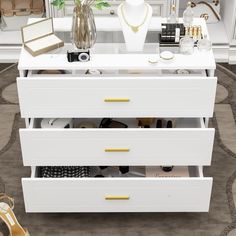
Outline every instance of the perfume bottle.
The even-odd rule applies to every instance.
[[[171,11],[169,17],[167,18],[167,22],[170,23],[178,23],[178,18],[176,12],[176,6],[173,4],[171,7]]]
[[[199,50],[200,51],[205,52],[211,50],[212,46],[212,45],[211,41],[207,38],[207,35],[204,35],[203,39],[200,39],[197,44],[197,46]]]
[[[185,27],[189,27],[192,26],[193,23],[194,13],[191,6],[191,2],[188,2],[187,8],[186,9],[183,14],[183,19],[184,25]]]

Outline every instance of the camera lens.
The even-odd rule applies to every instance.
[[[80,59],[78,60],[84,62],[89,61],[89,55],[86,53],[80,53],[78,58]]]

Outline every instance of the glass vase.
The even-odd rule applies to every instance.
[[[96,28],[93,11],[92,10],[90,6],[86,5],[77,5],[74,9],[73,15],[72,32],[72,40],[77,49],[87,50],[91,48],[92,48],[96,41],[97,35]]]

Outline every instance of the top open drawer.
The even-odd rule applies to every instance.
[[[18,78],[17,82],[21,113],[22,117],[42,118],[55,117],[59,118],[74,117],[165,117],[212,117],[213,113],[217,81],[216,77],[186,77],[182,78],[176,77],[118,77],[120,78],[106,77],[90,78],[62,77],[58,78],[52,77],[37,78]]]

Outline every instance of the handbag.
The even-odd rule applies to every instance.
[[[206,1],[201,1],[197,3],[192,2],[192,9],[194,13],[194,17],[197,17],[204,18],[208,24],[216,23],[220,21],[221,20],[220,11],[220,4],[219,0],[215,0],[211,3],[210,3]]]
[[[45,178],[81,178],[90,177],[90,167],[82,166],[44,166],[39,169],[40,177]]]

